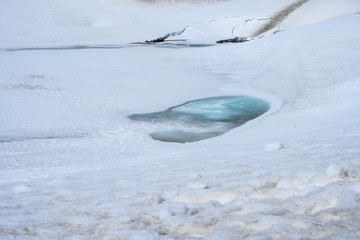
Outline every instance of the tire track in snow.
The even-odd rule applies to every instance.
[[[304,4],[310,0],[299,0],[294,3],[290,5],[289,5],[280,11],[270,18],[271,20],[254,32],[250,37],[255,37],[263,33],[268,31],[268,30],[272,29],[279,24],[284,20],[293,12]]]

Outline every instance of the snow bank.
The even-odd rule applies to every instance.
[[[200,48],[182,46],[132,45],[132,41],[144,41],[187,28],[185,42],[215,42],[219,38],[250,34],[263,25],[273,14],[294,2],[286,0],[276,1],[225,1],[204,5],[180,3],[168,4],[152,4],[136,1],[40,1],[4,0],[0,9],[0,31],[8,33],[0,35],[0,186],[0,239],[185,239],[189,240],[238,239],[357,239],[360,234],[359,196],[360,192],[360,118],[359,51],[360,35],[358,29],[360,7],[357,1],[309,1],[291,14],[278,26],[263,35],[241,44],[214,45]],[[148,125],[130,120],[126,117],[135,113],[156,112],[191,100],[212,97],[238,95],[254,96],[271,102],[271,110],[259,118],[216,138],[185,144],[157,142],[150,138]],[[87,48],[83,46],[102,46],[114,43],[118,48]]]
[[[280,25],[280,29],[287,29],[302,26],[337,18],[352,15],[358,14],[359,12],[360,5],[359,1],[353,0],[339,1],[341,0],[332,0],[328,1],[324,0],[320,0],[318,1],[310,1],[305,4],[298,9],[282,23]]]

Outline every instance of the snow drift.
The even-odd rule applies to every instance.
[[[0,44],[0,185],[0,239],[197,239],[357,239],[360,234],[360,164],[360,77],[360,34],[358,30],[360,3],[356,0],[308,1],[289,14],[282,22],[256,37],[250,36],[278,12],[296,2],[288,0],[255,1],[251,0],[192,3],[180,1],[153,4],[139,1],[94,0],[48,1],[2,0],[0,13]],[[135,113],[158,112],[194,99],[243,95],[256,97],[270,102],[270,110],[258,118],[217,137],[193,143],[179,144],[154,141],[147,124],[132,121],[126,117]],[[168,39],[210,45],[202,48],[191,47],[171,48],[155,44],[139,45],[130,44],[157,38],[186,28],[183,34]],[[216,44],[217,40],[238,36],[250,37],[250,41],[242,43]],[[109,46],[123,46],[118,48],[85,48],[73,46]]]

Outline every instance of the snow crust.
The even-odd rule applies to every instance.
[[[310,0],[293,12],[273,29],[244,43],[215,45],[215,41],[237,36],[249,36],[265,23],[278,11],[295,2],[288,0],[243,0],[196,4],[184,1],[149,3],[139,1],[97,0],[28,1],[24,0],[2,0],[0,6],[0,39],[0,239],[144,239],[148,240],[289,239],[358,239],[360,232],[360,63],[359,0]],[[152,140],[147,124],[130,120],[126,116],[141,112],[155,112],[196,99],[240,95],[252,96],[271,102],[271,111],[221,136],[198,142],[184,144],[160,142]],[[184,34],[171,38],[191,43],[211,43],[212,46],[199,48],[182,46],[136,45],[129,43],[153,39],[185,28]],[[93,48],[112,45],[118,48]]]

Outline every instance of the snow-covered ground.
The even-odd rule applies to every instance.
[[[64,0],[52,1],[2,0],[0,9],[0,239],[100,239],[163,240],[314,239],[360,239],[360,0],[306,0],[268,32],[253,35],[295,0],[261,0],[199,1],[159,1],[155,3],[127,0]],[[268,100],[271,105],[270,111],[258,118],[215,138],[184,144],[155,141],[148,135],[159,126],[144,122],[131,121],[127,116],[138,113],[159,112],[192,100],[211,97],[246,95]],[[168,39],[184,41],[144,45],[130,43],[154,39],[173,32],[182,33]],[[236,44],[216,44],[217,40],[232,38],[237,36],[248,37],[252,41]],[[185,44],[209,44],[208,47],[190,47]]]

